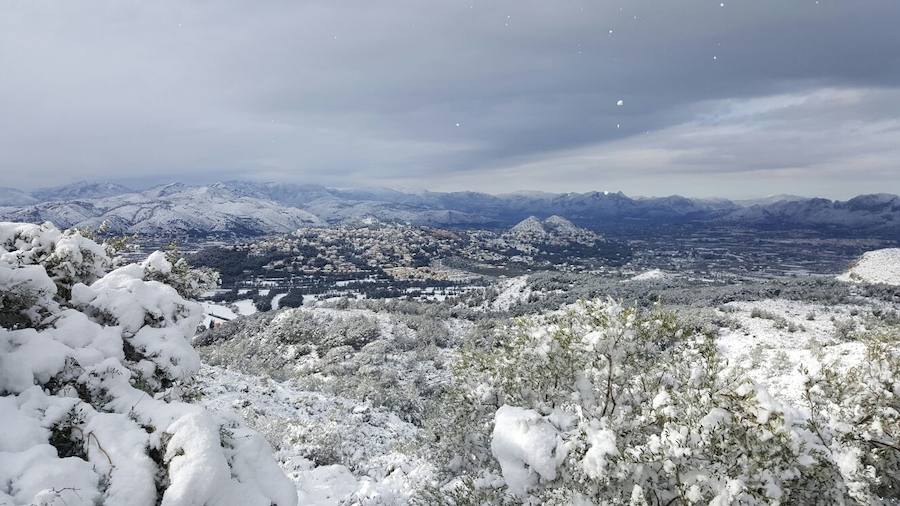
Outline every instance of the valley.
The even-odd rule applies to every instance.
[[[56,382],[115,386],[122,407],[156,434],[172,405],[204,410],[205,427],[227,455],[247,444],[258,465],[268,467],[266,496],[316,506],[457,505],[477,496],[477,504],[603,504],[621,502],[637,469],[649,469],[648,480],[686,480],[699,498],[750,497],[763,502],[781,493],[805,502],[812,484],[834,496],[881,497],[894,493],[856,468],[890,469],[884,452],[864,453],[866,433],[891,443],[897,420],[889,391],[900,370],[896,352],[900,326],[900,239],[815,228],[768,228],[676,222],[649,227],[605,226],[605,232],[583,227],[561,215],[529,216],[507,226],[469,227],[414,224],[368,218],[329,224],[312,219],[284,232],[226,234],[184,229],[128,234],[107,226],[62,232],[49,225],[2,223],[3,262],[34,262],[59,280],[56,291],[41,287],[40,277],[26,279],[43,299],[20,298],[23,267],[2,268],[12,311],[1,311],[10,352],[26,363],[0,376],[12,389],[26,388],[20,376],[51,377],[44,392],[62,392]],[[54,443],[65,452],[81,419],[53,418]],[[742,454],[764,459],[775,448],[782,459],[734,471],[731,463]],[[51,345],[52,362],[19,342],[31,331]],[[738,476],[757,491],[732,493],[725,482],[698,476]],[[224,461],[240,484],[251,480],[243,460]],[[131,370],[125,377],[95,361],[100,352]],[[86,321],[105,342],[72,341]],[[667,461],[699,472],[687,478],[672,477]],[[658,438],[685,432],[692,439],[665,447]],[[40,315],[62,310],[63,318],[43,328]],[[605,488],[583,489],[585,478],[617,484]],[[20,407],[15,420],[45,415]],[[93,386],[81,396],[109,395],[105,387]],[[155,392],[152,405],[136,410],[146,392]],[[40,402],[66,405],[56,393]],[[119,331],[124,352],[114,352]],[[170,445],[167,431],[155,445]],[[801,465],[801,487],[792,476]]]

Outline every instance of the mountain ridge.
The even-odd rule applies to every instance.
[[[115,230],[131,233],[162,234],[166,233],[252,235],[288,232],[303,225],[354,222],[366,217],[380,221],[442,227],[508,228],[531,216],[540,219],[557,216],[576,226],[602,232],[618,228],[637,228],[676,224],[743,226],[765,229],[825,229],[840,233],[900,234],[900,197],[892,194],[865,194],[844,201],[783,195],[750,201],[733,201],[725,199],[695,199],[676,195],[660,197],[630,197],[621,192],[595,191],[580,193],[517,192],[497,195],[475,192],[431,192],[411,193],[382,188],[334,188],[313,184],[231,181],[200,185],[170,182],[137,192],[113,183],[91,183],[85,182],[28,193],[6,187],[0,194],[0,219],[24,221],[52,221],[61,226],[96,226],[105,221]]]

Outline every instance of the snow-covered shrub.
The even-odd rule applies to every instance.
[[[172,265],[159,253],[144,262],[105,272],[112,263],[105,248],[76,232],[61,232],[51,225],[0,223],[0,291],[6,315],[17,313],[26,325],[8,325],[13,319],[4,317],[0,334],[0,504],[132,505],[219,504],[295,505],[296,490],[276,465],[266,441],[234,420],[180,400],[179,387],[189,382],[201,363],[189,340],[202,316],[200,305],[184,299],[174,288],[153,279],[161,272],[172,272]],[[11,299],[17,307],[6,306]]]
[[[0,226],[0,262],[9,268],[38,265],[42,266],[47,275],[56,285],[61,296],[65,297],[75,283],[91,283],[105,273],[112,264],[106,247],[84,237],[79,231],[71,230],[61,231],[49,223],[40,225],[3,222]]]
[[[840,341],[844,341],[853,340],[855,337],[857,326],[855,321],[851,319],[834,319],[834,338]]]
[[[433,343],[438,346],[443,347],[449,346],[452,340],[449,330],[446,324],[442,320],[422,315],[410,315],[402,318],[403,323],[410,329],[414,331],[405,336],[410,339],[409,348],[411,349],[424,343]]]
[[[491,350],[467,349],[462,355],[443,430],[433,432],[445,456],[444,466],[452,482],[466,476],[473,483],[491,484],[490,476],[501,473],[506,496],[525,503],[594,504],[801,504],[848,499],[848,490],[826,445],[814,435],[803,416],[720,362],[712,336],[694,332],[669,313],[628,308],[612,302],[582,302],[561,311],[520,320]]]
[[[367,402],[374,406],[387,407],[404,420],[419,425],[424,416],[426,402],[435,397],[448,381],[449,374],[443,368],[445,351],[434,344],[429,336],[420,336],[419,331],[429,332],[438,327],[447,332],[447,326],[434,321],[427,324],[417,320],[420,331],[415,330],[408,326],[404,317],[382,316],[377,318],[366,311],[298,308],[250,315],[205,331],[194,342],[208,364],[225,366],[250,374],[266,375],[279,380],[292,379],[304,388]]]
[[[880,498],[900,498],[900,344],[895,337],[877,336],[868,338],[866,360],[844,373],[838,363],[827,364],[816,374],[809,377],[806,383],[806,399],[813,414],[809,422],[815,433],[831,452],[853,498],[864,504],[877,503]]]
[[[377,322],[370,318],[359,315],[351,315],[335,317],[329,315],[319,314],[301,309],[291,309],[278,314],[271,322],[270,335],[276,342],[294,344],[302,347],[308,352],[319,349],[320,353],[339,346],[350,346],[358,350],[379,336],[379,328]]]
[[[174,243],[169,246],[166,252],[155,252],[146,260],[144,265],[147,271],[146,279],[159,281],[172,287],[185,298],[193,299],[197,298],[204,293],[217,287],[220,281],[218,272],[205,267],[196,268],[190,265],[184,256],[183,257]]]
[[[27,265],[16,268],[12,268],[0,263],[0,326],[11,329],[29,327],[43,314],[48,314],[58,287],[46,275],[45,271],[40,267]]]

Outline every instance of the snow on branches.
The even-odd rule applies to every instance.
[[[686,326],[671,313],[626,307],[611,301],[582,302],[555,312],[523,318],[496,333],[491,348],[474,346],[462,352],[446,409],[451,421],[439,440],[448,455],[458,454],[445,463],[444,493],[488,495],[493,502],[523,502],[527,504],[618,504],[641,505],[690,504],[793,504],[874,502],[897,494],[898,458],[897,401],[900,389],[896,342],[873,349],[870,362],[847,378],[832,374],[810,379],[811,406],[784,405],[718,356],[714,336]]]
[[[276,464],[266,441],[234,420],[183,401],[181,393],[201,364],[189,341],[202,317],[201,308],[164,281],[178,275],[182,285],[197,290],[210,278],[192,273],[186,264],[174,265],[163,253],[156,253],[141,264],[131,264],[109,271],[113,263],[106,247],[73,231],[60,231],[51,225],[0,223],[0,428],[0,503],[89,505],[222,504],[270,506],[296,504],[296,490]]]

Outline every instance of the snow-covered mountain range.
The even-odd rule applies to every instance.
[[[553,193],[525,192],[496,195],[473,192],[404,192],[379,188],[341,189],[316,185],[230,181],[205,185],[168,184],[137,192],[113,183],[81,183],[28,193],[11,188],[0,188],[0,219],[32,222],[51,221],[61,226],[96,226],[105,221],[115,230],[147,234],[216,234],[247,235],[286,232],[307,224],[336,223],[372,218],[382,221],[446,227],[507,228],[531,216],[542,218],[558,215],[579,226],[602,232],[679,223],[734,225],[784,229],[824,229],[840,233],[861,233],[888,236],[900,234],[900,196],[888,194],[862,195],[846,201],[784,196],[748,201],[731,201],[723,199],[692,199],[679,196],[631,198],[620,192]]]
[[[175,183],[139,192],[131,192],[96,198],[84,198],[53,200],[29,206],[0,210],[3,219],[37,223],[49,221],[61,227],[84,226],[97,227],[106,222],[112,231],[154,235],[187,234],[203,235],[207,234],[252,235],[291,231],[306,225],[322,224],[318,218],[306,211],[267,200],[239,195],[221,186],[191,186]],[[95,188],[103,193],[109,193],[110,186]],[[61,189],[57,194],[71,194],[67,189]]]

